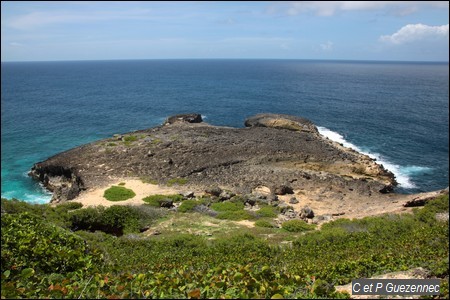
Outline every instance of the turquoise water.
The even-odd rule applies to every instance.
[[[161,124],[168,115],[190,112],[202,113],[210,124],[243,127],[245,118],[260,112],[284,113],[301,116],[312,120],[324,134],[372,156],[395,173],[400,184],[397,192],[408,193],[440,189],[448,186],[449,124],[448,120],[449,100],[449,63],[416,63],[280,60],[131,60],[123,61],[36,62],[1,63],[1,78],[1,185],[2,197],[22,199],[31,202],[48,202],[51,196],[26,174],[33,164],[65,150],[119,133],[146,128]]]

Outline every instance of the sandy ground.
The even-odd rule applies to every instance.
[[[114,205],[140,205],[145,203],[142,199],[148,196],[157,194],[168,195],[187,191],[188,190],[181,187],[173,187],[161,186],[148,183],[144,183],[138,179],[118,179],[117,181],[108,186],[85,191],[80,194],[76,199],[72,200],[74,202],[78,202],[82,203],[84,207],[101,205],[107,207]],[[113,185],[117,186],[120,183],[126,183],[123,186],[134,191],[136,196],[130,199],[123,201],[110,201],[103,197],[104,191]]]
[[[395,194],[366,197],[348,195],[339,200],[334,197],[329,197],[319,191],[303,191],[295,190],[293,195],[278,196],[280,200],[292,206],[296,211],[300,211],[304,206],[308,206],[313,210],[315,215],[324,215],[328,214],[333,215],[333,219],[340,218],[361,218],[367,216],[379,215],[385,213],[404,213],[411,212],[413,208],[407,208],[403,207],[404,203],[418,196],[418,194],[410,195],[403,195]],[[182,193],[187,191],[188,187],[178,186],[168,187],[147,183],[143,183],[140,179],[123,178],[117,180],[110,185],[103,187],[85,191],[72,201],[82,203],[84,207],[101,205],[107,207],[114,205],[139,205],[145,203],[141,200],[148,196],[158,194],[168,195]],[[136,193],[136,196],[126,201],[109,201],[103,197],[104,191],[110,187],[121,183],[125,183],[124,187],[131,189]],[[265,194],[270,193],[270,189],[263,186],[256,189],[254,192]],[[197,195],[205,194],[203,190],[188,188]],[[289,199],[295,196],[299,203],[295,204],[289,204]],[[252,226],[254,222],[242,221],[241,225]],[[423,196],[430,195],[437,192],[419,194]]]

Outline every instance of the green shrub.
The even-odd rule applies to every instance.
[[[106,144],[107,146],[112,147],[117,146],[117,144],[113,142],[110,142]]]
[[[91,207],[74,211],[70,214],[72,230],[87,230],[92,232],[99,230],[113,235],[120,236],[126,233],[139,232],[140,228],[150,224],[155,219],[162,215],[150,209],[144,209],[140,207],[117,205],[106,208],[99,206],[95,208]]]
[[[180,185],[185,185],[188,181],[188,179],[184,178],[174,178],[167,181],[167,186]]]
[[[133,135],[128,135],[130,136],[126,136],[123,138],[124,142],[133,142],[138,140],[138,137]]]
[[[121,186],[112,186],[112,187],[106,190],[105,191],[103,197],[110,201],[122,201],[135,197],[136,195],[132,190]]]
[[[61,228],[48,223],[29,213],[21,213],[17,214],[6,214],[1,217],[1,243],[2,247],[1,256],[1,263],[2,273],[8,269],[11,273],[17,274],[26,268],[32,268],[35,272],[52,273],[65,273],[90,268],[93,258],[85,253],[88,249],[85,243],[81,238],[70,232]]]
[[[59,210],[72,210],[79,209],[83,207],[83,204],[78,202],[66,202],[64,203],[59,204],[55,207]]]
[[[255,216],[249,212],[244,210],[237,210],[235,211],[224,211],[220,212],[217,216],[218,219],[223,219],[236,221],[245,220],[250,220],[255,218]]]
[[[258,220],[255,222],[255,226],[259,227],[272,228],[276,228],[276,227],[272,222],[265,220],[260,219],[262,220]]]
[[[244,208],[244,204],[240,202],[234,202],[224,201],[226,202],[213,203],[211,206],[212,209],[221,212],[232,211],[236,211],[243,210]]]
[[[182,204],[178,207],[178,211],[181,212],[186,213],[184,212],[192,211],[195,207],[200,205],[203,204],[203,201],[195,200],[186,200],[181,203]]]
[[[157,194],[156,195],[152,195],[144,198],[142,200],[148,204],[155,207],[160,207],[165,203],[172,201],[175,202],[179,202],[183,200],[183,196],[178,194],[169,195],[165,195]]]
[[[312,230],[316,227],[301,220],[290,220],[282,223],[282,228],[290,232],[300,232]]]
[[[258,216],[263,217],[276,217],[278,214],[277,208],[275,207],[269,206],[265,206],[261,208],[256,212]]]
[[[147,183],[155,185],[159,184],[158,183],[158,181],[148,176],[142,176],[144,177],[140,177],[140,179],[143,183]]]

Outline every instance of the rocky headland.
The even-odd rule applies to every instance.
[[[245,120],[245,128],[236,128],[213,126],[203,122],[200,114],[186,114],[169,117],[163,125],[153,128],[117,135],[63,152],[33,166],[30,175],[40,181],[49,190],[53,192],[52,203],[74,199],[84,190],[95,187],[104,186],[118,178],[132,177],[145,178],[163,184],[181,179],[188,186],[207,189],[212,186],[220,186],[236,193],[249,193],[261,186],[268,187],[274,195],[281,186],[305,192],[316,191],[323,196],[341,199],[349,194],[369,196],[392,192],[396,184],[394,175],[369,157],[347,148],[320,135],[315,125],[307,119],[293,116],[274,114],[260,114]]]

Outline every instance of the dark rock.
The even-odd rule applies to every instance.
[[[274,202],[278,202],[279,200],[277,195],[275,194],[269,194],[267,197],[267,201],[270,203]]]
[[[310,219],[314,218],[314,213],[312,209],[307,206],[306,206],[302,208],[300,212],[300,218],[305,219],[307,218]]]
[[[285,185],[281,185],[279,186],[278,186],[273,189],[273,193],[277,195],[293,194],[294,193],[292,187]]]
[[[295,204],[299,203],[299,202],[296,197],[291,197],[289,201],[290,204]]]
[[[214,186],[214,187],[209,188],[205,190],[205,193],[218,197],[220,196],[223,190],[219,187],[218,186]]]
[[[279,129],[285,129],[295,131],[302,131],[314,133],[318,133],[317,129],[313,123],[307,119],[294,116],[279,114],[272,114],[266,113],[264,114],[259,114],[250,118],[246,119],[245,124],[246,127],[267,127]]]
[[[168,124],[181,123],[200,123],[203,121],[201,116],[200,114],[192,113],[190,114],[180,114],[169,117],[168,117],[164,123],[164,125]]]
[[[222,191],[219,195],[220,200],[223,201],[231,199],[231,198],[236,195],[235,194],[229,191]]]
[[[158,203],[160,203],[160,207],[165,208],[170,208],[174,206],[173,204],[173,200],[169,199],[163,199],[163,200]]]
[[[139,230],[141,233],[146,231],[150,229],[151,228],[148,224],[147,226],[145,226],[139,229],[141,230]]]
[[[195,193],[192,191],[186,191],[188,192],[184,192],[180,194],[184,197],[182,198],[189,199],[193,198],[195,197]]]

